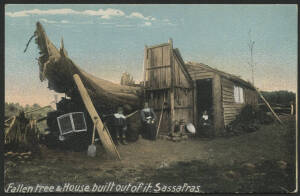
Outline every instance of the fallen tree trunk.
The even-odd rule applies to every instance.
[[[36,25],[35,38],[36,43],[40,51],[40,56],[38,60],[40,73],[40,77],[41,81],[48,80],[48,88],[59,93],[64,93],[75,100],[80,98],[72,77],[75,73],[79,75],[84,85],[87,89],[88,93],[97,109],[115,109],[118,105],[128,106],[128,112],[135,110],[140,107],[140,100],[142,93],[139,87],[122,86],[103,79],[98,78],[84,71],[75,64],[68,56],[63,44],[63,40],[61,43],[61,48],[58,50],[49,39],[44,29],[38,21]]]

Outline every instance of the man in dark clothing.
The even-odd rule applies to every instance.
[[[105,124],[106,122],[108,126],[111,131],[112,137],[113,137],[116,144],[117,145],[120,143],[125,144],[123,145],[127,144],[126,137],[127,125],[126,118],[123,113],[123,109],[122,107],[118,107],[117,112],[112,114],[103,115],[102,117],[105,119]]]
[[[120,142],[125,145],[127,144],[126,137],[127,125],[126,118],[123,113],[123,108],[121,107],[119,107],[117,113],[115,113],[113,114],[114,118],[114,125],[116,133],[116,136],[117,142]]]
[[[157,118],[155,113],[154,112],[152,108],[151,109],[146,101],[144,107],[141,111],[141,118],[143,126],[142,135],[145,138],[155,140],[156,138],[156,130],[155,123]]]

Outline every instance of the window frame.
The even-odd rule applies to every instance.
[[[57,117],[57,122],[59,127],[60,135],[64,135],[74,132],[85,132],[87,131],[87,127],[85,117],[83,112],[73,112],[65,114],[62,115]],[[76,131],[74,122],[73,118],[73,114],[78,114],[78,113],[82,114],[84,126],[84,129],[77,130]],[[62,128],[60,123],[60,119],[64,118],[68,117],[69,117],[69,118],[71,122],[72,130],[65,132],[62,131]]]
[[[234,102],[238,104],[243,104],[245,103],[244,94],[244,90],[241,86],[237,85],[234,85],[233,94],[234,98]]]

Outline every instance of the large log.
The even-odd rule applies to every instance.
[[[75,74],[73,77],[81,96],[85,106],[93,122],[96,127],[101,141],[103,145],[103,146],[108,153],[112,157],[120,160],[120,156],[113,142],[109,132],[105,126],[104,125],[95,108],[79,76],[80,75]]]
[[[73,98],[79,95],[75,89],[75,85],[72,77],[74,74],[78,74],[82,80],[96,108],[107,108],[114,109],[120,105],[129,106],[130,110],[128,112],[136,110],[140,107],[140,99],[142,92],[139,87],[122,86],[103,79],[98,78],[86,72],[76,65],[68,56],[63,44],[63,40],[61,43],[61,48],[58,50],[49,39],[44,29],[38,21],[36,25],[35,38],[36,43],[40,51],[40,56],[38,60],[40,73],[40,77],[41,81],[48,80],[48,88],[59,93],[64,93],[69,97]],[[103,70],[105,72],[104,67]]]

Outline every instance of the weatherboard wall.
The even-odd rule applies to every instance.
[[[230,80],[226,78],[222,77],[221,79],[222,89],[222,102],[224,114],[224,125],[226,126],[236,118],[236,117],[240,112],[243,106],[247,104],[251,104],[253,105],[257,104],[257,100],[258,100],[257,94],[254,90],[244,86],[241,84]],[[243,88],[243,91],[244,103],[236,103],[234,99],[234,86],[238,86]]]
[[[198,124],[198,120],[201,114],[197,107],[197,99],[198,99],[197,94],[198,88],[197,90],[196,82],[197,80],[208,79],[212,79],[212,95],[213,121],[214,131],[213,135],[218,135],[224,127],[222,102],[221,97],[221,81],[220,76],[212,71],[205,68],[199,65],[185,64],[186,67],[190,76],[194,82],[194,93],[193,97],[194,107],[194,122],[197,128]]]

